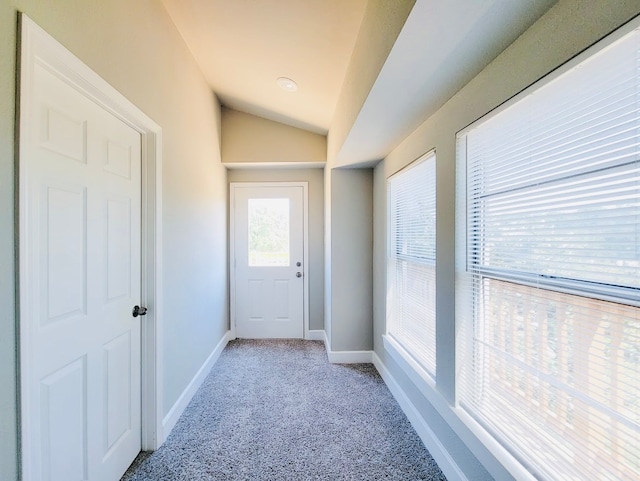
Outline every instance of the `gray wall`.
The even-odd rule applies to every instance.
[[[555,6],[437,112],[421,125],[375,168],[375,208],[374,291],[375,307],[374,312],[375,352],[442,443],[453,455],[470,479],[486,479],[489,472],[497,479],[507,480],[512,478],[470,431],[457,421],[452,409],[455,392],[455,308],[454,298],[455,184],[455,136],[458,131],[497,106],[640,12],[640,3],[636,0],[564,0]],[[437,156],[437,297],[436,302],[437,324],[437,389],[432,393],[446,408],[438,410],[421,394],[384,349],[381,336],[385,331],[385,313],[386,195],[386,178],[421,155],[435,147]],[[477,459],[481,460],[488,471],[477,467]]]
[[[306,268],[306,273],[309,277],[309,295],[310,329],[315,330],[324,330],[324,189],[323,184],[324,178],[322,169],[237,169],[228,171],[228,182],[279,182],[302,181],[308,182],[309,209],[309,257],[310,265]]]
[[[9,481],[17,478],[16,370],[17,366],[15,333],[16,311],[14,304],[15,274],[14,158],[15,54],[17,46],[16,21],[18,9],[23,11],[153,119],[163,128],[164,260],[164,414],[168,412],[223,336],[228,328],[226,214],[227,185],[226,174],[219,157],[220,106],[159,0],[57,0],[53,2],[37,0],[0,0],[0,479]]]
[[[331,317],[330,346],[332,351],[349,351],[372,350],[373,346],[373,275],[373,261],[372,257],[373,239],[373,169],[332,169],[331,174],[331,200],[332,220],[331,243],[331,269],[332,273],[331,286]]]
[[[335,169],[336,159],[352,127],[416,0],[369,0],[327,137],[327,164],[325,175],[325,329],[332,351],[372,350],[372,281],[372,240],[371,235],[372,207],[372,180],[370,168],[363,171]]]

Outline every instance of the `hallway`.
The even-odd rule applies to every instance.
[[[369,364],[340,365],[328,363],[323,343],[311,341],[259,341],[238,340],[230,342],[163,446],[153,454],[142,453],[121,481],[164,480],[376,480],[422,480],[445,481],[444,477],[373,366]]]

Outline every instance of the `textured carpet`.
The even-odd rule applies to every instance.
[[[123,477],[122,481],[159,480],[296,480],[424,480],[441,481],[445,478],[372,365],[333,365],[328,362],[323,343],[310,341],[256,341],[238,340],[229,343],[163,446],[154,453],[142,453]]]

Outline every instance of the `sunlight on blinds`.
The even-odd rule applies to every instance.
[[[435,223],[436,209],[435,154],[430,154],[388,179],[389,244],[388,249],[388,305],[387,332],[395,339],[422,365],[431,377],[435,377],[436,362],[435,349]]]
[[[457,311],[461,330],[457,353],[462,372],[458,381],[458,403],[538,477],[554,480],[640,480],[640,34],[635,30],[556,78],[536,88],[505,109],[458,135],[460,190],[465,193],[458,211],[466,220],[466,265],[458,286]]]

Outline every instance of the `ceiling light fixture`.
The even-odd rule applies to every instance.
[[[289,78],[285,77],[279,77],[276,81],[276,82],[280,88],[288,92],[294,92],[298,90],[298,86],[296,82],[293,80]]]

